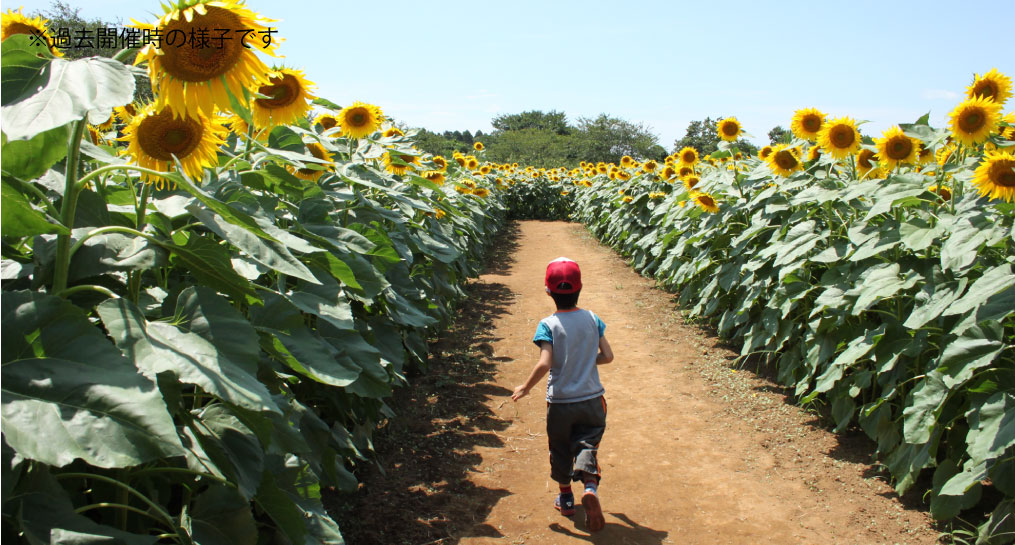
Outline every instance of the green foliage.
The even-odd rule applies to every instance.
[[[496,117],[491,121],[492,127],[501,132],[527,130],[546,131],[558,135],[569,135],[574,129],[569,125],[565,113],[553,110],[545,113],[539,110],[533,110],[515,114],[504,114]]]
[[[768,132],[768,137],[771,145],[784,144],[789,144],[793,137],[791,132],[778,125],[777,125]]]
[[[451,167],[446,190],[414,175],[392,176],[375,160],[384,149],[375,141],[335,139],[297,127],[275,128],[267,143],[233,141],[198,183],[176,172],[164,174],[163,187],[147,185],[111,151],[83,140],[86,121],[105,121],[111,108],[131,100],[132,76],[121,64],[106,58],[24,60],[21,36],[3,42],[4,65],[2,375],[4,525],[33,543],[49,543],[54,535],[71,535],[76,543],[342,543],[341,533],[320,504],[321,487],[355,489],[354,468],[369,456],[371,431],[391,413],[382,399],[406,381],[406,370],[425,366],[428,338],[449,319],[506,214],[497,191],[484,198],[452,190],[468,173]],[[334,152],[335,164],[316,182],[298,179],[287,171],[305,166],[304,142],[317,142]],[[410,153],[411,141],[387,141],[395,152]],[[62,76],[35,87],[45,72]],[[7,87],[22,90],[21,96],[8,96]]]

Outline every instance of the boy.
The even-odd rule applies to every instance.
[[[551,477],[559,483],[560,492],[555,501],[555,507],[565,516],[574,515],[574,496],[571,489],[571,480],[585,483],[581,502],[585,510],[586,524],[590,531],[599,531],[606,525],[597,494],[598,485],[601,477],[597,461],[597,449],[605,428],[606,404],[596,365],[610,363],[613,359],[612,350],[604,335],[605,325],[594,313],[577,307],[577,301],[582,287],[580,270],[577,263],[562,256],[548,264],[545,280],[546,291],[554,300],[558,312],[540,321],[533,341],[540,347],[540,357],[525,383],[515,388],[512,399],[516,401],[528,394],[530,389],[548,372],[547,393],[547,427],[551,464]]]

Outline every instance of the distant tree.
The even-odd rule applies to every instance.
[[[569,134],[571,130],[564,112],[551,111],[547,113],[537,110],[532,110],[516,114],[506,114],[495,117],[491,123],[497,131],[507,131],[528,129],[545,130],[561,135]]]
[[[461,133],[461,142],[471,145],[474,141],[474,138],[472,134],[469,130],[467,130]]]
[[[768,133],[769,140],[771,145],[774,145],[788,143],[792,140],[792,133],[778,125],[771,129]]]
[[[661,160],[666,157],[665,149],[658,144],[658,137],[653,134],[643,124],[630,122],[601,113],[597,118],[579,118],[574,136],[578,139],[577,146],[579,148],[581,157],[589,161],[618,163],[623,156],[628,155],[640,160],[650,159]]]
[[[467,144],[461,141],[461,132],[457,131],[445,131],[441,134],[434,133],[424,129],[419,129],[417,134],[414,140],[417,148],[425,152],[450,158],[456,150],[466,154],[472,149],[470,144]],[[459,138],[454,138],[455,133],[459,134]]]
[[[716,152],[721,141],[718,134],[717,125],[723,118],[719,117],[714,120],[707,116],[703,121],[693,121],[689,123],[685,136],[674,142],[674,153],[685,147],[691,147],[697,150],[703,156]],[[734,143],[741,152],[755,154],[758,147],[745,140],[741,139]]]
[[[580,161],[579,148],[575,146],[574,135],[563,135],[547,130],[530,128],[498,132],[490,137],[486,150],[486,156],[489,160],[506,163],[514,162],[537,167],[577,166]]]
[[[56,37],[61,34],[68,36],[69,47],[60,49],[66,59],[76,59],[94,56],[112,57],[120,51],[115,47],[99,47],[98,35],[101,28],[107,35],[111,32],[118,37],[123,25],[122,20],[104,21],[99,19],[87,20],[80,15],[80,8],[72,6],[59,0],[54,0],[47,11],[35,12],[31,16],[41,16],[47,19],[51,37]],[[153,100],[153,94],[150,81],[147,76],[135,76],[135,101],[146,102]],[[130,62],[134,61],[132,56]]]

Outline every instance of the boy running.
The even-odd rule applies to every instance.
[[[515,402],[529,393],[530,389],[548,373],[547,390],[547,431],[550,452],[551,476],[559,485],[560,492],[553,505],[565,516],[575,514],[572,480],[585,483],[581,502],[585,510],[586,524],[590,531],[599,531],[606,525],[597,492],[601,476],[597,461],[597,449],[605,430],[606,406],[603,387],[600,382],[597,365],[612,362],[614,357],[610,346],[604,335],[605,325],[594,313],[576,306],[582,286],[578,263],[562,257],[549,263],[545,276],[546,291],[554,300],[557,310],[554,314],[540,321],[533,340],[540,348],[539,360],[525,383],[515,388],[512,398]]]

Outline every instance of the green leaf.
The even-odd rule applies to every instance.
[[[133,98],[135,83],[134,77],[129,68],[122,63],[109,58],[92,57],[70,61],[58,58],[50,60],[49,81],[42,90],[26,99],[11,105],[3,106],[4,130],[9,140],[24,140],[41,133],[87,117],[88,123],[101,124],[110,118],[113,108],[130,102]]]
[[[964,330],[959,337],[945,344],[936,372],[944,372],[943,382],[949,388],[955,388],[969,380],[977,369],[990,365],[1005,348],[1000,325],[996,322],[986,322],[980,326],[974,326]]]
[[[106,300],[97,307],[97,312],[117,345],[148,376],[153,377],[159,373],[170,372],[176,375],[182,383],[198,385],[205,391],[233,404],[254,411],[281,412],[267,390],[251,370],[248,362],[237,361],[216,349],[215,345],[200,335],[169,323],[161,322],[148,322],[137,307],[124,299]]]
[[[247,500],[251,499],[257,491],[264,465],[265,452],[256,435],[223,404],[215,403],[201,410],[187,427],[185,433],[193,441],[199,442],[204,454],[211,463],[228,477],[229,481],[235,484],[240,495]]]
[[[911,218],[900,225],[899,229],[902,243],[908,248],[914,252],[918,252],[928,248],[941,233],[942,231],[940,224],[936,223],[932,226],[926,221],[920,218]]]
[[[5,237],[25,237],[48,233],[69,234],[68,229],[45,214],[33,208],[29,200],[19,191],[5,181],[0,184],[0,208],[0,229]],[[8,152],[4,150],[4,157],[8,156]]]
[[[140,374],[87,318],[77,306],[57,297],[29,292],[5,292],[3,299],[3,328],[2,413],[5,440],[23,456],[61,467],[79,458],[96,467],[125,467],[167,456],[181,455],[183,451],[171,417],[155,384]]]
[[[291,543],[307,543],[306,537],[307,533],[303,518],[303,513],[292,497],[279,487],[275,477],[271,471],[265,470],[256,496],[254,500],[261,509],[268,514],[278,527]]]
[[[907,405],[904,410],[903,433],[906,443],[917,444],[922,444],[928,441],[937,430],[938,415],[950,391],[941,372],[933,371],[920,381],[907,397]]]
[[[963,314],[985,303],[990,297],[1015,285],[1015,277],[1010,264],[1005,263],[986,270],[971,286],[967,292],[944,311],[942,315],[947,316]]]
[[[225,299],[209,288],[198,286],[184,289],[178,297],[175,309],[175,317],[185,329],[202,337],[212,343],[220,354],[224,354],[251,374],[256,375],[260,356],[257,333],[245,317]]]
[[[0,159],[0,166],[4,173],[11,175],[23,180],[32,180],[44,175],[49,168],[65,158],[67,151],[69,136],[68,126],[61,126],[37,134],[26,140],[10,140],[3,144]]]
[[[329,273],[320,270],[315,267],[313,270],[319,282],[319,285],[300,285],[295,289],[289,290],[283,295],[286,299],[305,312],[315,315],[327,321],[339,329],[354,329],[352,312],[349,302],[342,288]]]
[[[202,545],[253,545],[257,543],[258,532],[256,523],[251,512],[249,500],[238,494],[236,489],[222,485],[213,485],[194,499],[190,513],[193,540]]]
[[[256,298],[257,294],[250,282],[235,272],[232,266],[228,250],[208,238],[192,233],[187,239],[184,246],[174,245],[170,246],[173,255],[173,259],[178,261],[202,284],[227,294],[239,300],[246,298]]]
[[[969,431],[966,439],[967,445],[967,452],[974,463],[992,460],[1002,455],[1005,450],[1015,445],[1015,395],[1009,392],[998,392],[987,399],[979,406],[972,409],[969,414]]]
[[[951,306],[964,290],[967,284],[967,278],[963,277],[957,282],[942,283],[932,282],[927,282],[916,295],[914,300],[916,305],[903,325],[911,329],[918,329],[932,320],[936,319]]]
[[[977,503],[981,497],[982,487],[979,483],[975,483],[959,495],[946,495],[941,493],[943,488],[960,469],[950,457],[938,463],[933,478],[933,491],[930,504],[932,516],[938,520],[949,520],[958,515],[960,511],[971,507]]]
[[[957,227],[950,232],[945,232],[940,254],[941,264],[945,270],[962,270],[970,266],[977,258],[980,246],[984,244],[990,236],[982,229],[966,220],[957,223]]]
[[[305,280],[312,283],[317,283],[316,279],[304,265],[290,253],[286,246],[279,242],[263,239],[247,228],[225,221],[223,217],[202,206],[192,204],[186,208],[202,223],[212,231],[235,246],[252,259],[269,268],[284,274]]]
[[[2,45],[2,55],[0,55],[0,84],[3,90],[2,100],[0,104],[5,105],[15,102],[33,94],[46,83],[48,77],[44,72],[53,56],[40,40],[32,36],[24,34],[14,34],[4,39]]]
[[[858,296],[852,310],[854,316],[858,315],[882,299],[893,297],[896,293],[915,284],[915,278],[904,279],[899,277],[900,267],[897,263],[875,265],[862,273],[855,287],[846,294]]]
[[[178,171],[165,176],[172,181],[177,182],[178,186],[196,198],[208,208],[216,213],[227,222],[245,229],[265,240],[278,243],[276,239],[263,230],[250,215],[234,208],[210,195],[192,182],[187,177],[180,174],[181,166],[177,165]]]
[[[283,362],[295,371],[316,381],[338,387],[344,387],[353,383],[360,374],[361,370],[359,366],[337,348],[326,342],[313,332],[306,328],[297,328],[288,333],[277,330],[266,329],[265,331],[274,337],[276,344],[275,348],[281,353],[289,356]]]

